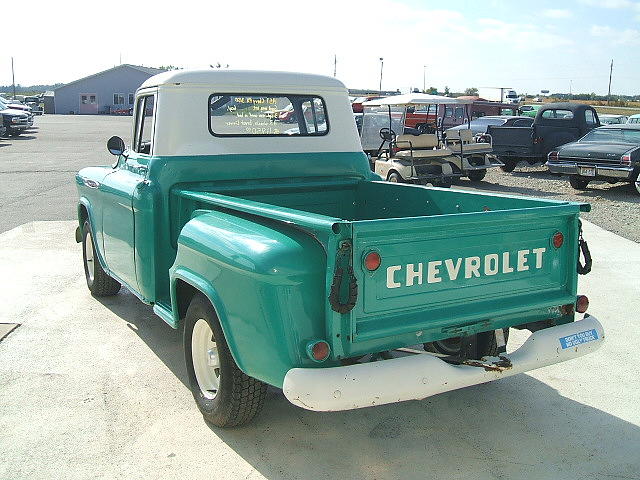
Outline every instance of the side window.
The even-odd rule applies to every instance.
[[[585,120],[587,125],[590,126],[595,126],[597,123],[594,113],[592,110],[585,110]]]
[[[303,102],[302,107],[303,114],[308,135],[309,134],[324,134],[327,130],[327,126],[324,108],[324,105],[320,98],[317,97]]]
[[[464,108],[462,107],[456,107],[455,110],[455,114],[456,118],[463,118],[464,116]]]
[[[453,115],[453,108],[451,107],[445,107],[445,117],[452,117]]]
[[[152,150],[153,126],[155,99],[154,95],[148,95],[139,98],[136,107],[136,125],[133,149],[136,152],[147,154],[151,154]]]

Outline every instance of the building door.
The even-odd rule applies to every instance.
[[[98,109],[97,98],[96,94],[80,94],[79,103],[79,114],[98,114]]]

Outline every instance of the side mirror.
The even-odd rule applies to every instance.
[[[107,142],[107,148],[110,153],[117,156],[122,155],[126,147],[124,141],[120,137],[116,136],[112,136]]]

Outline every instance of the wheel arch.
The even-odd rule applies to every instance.
[[[192,299],[198,294],[204,295],[212,307],[215,313],[228,345],[232,356],[236,364],[243,372],[248,374],[242,360],[241,356],[238,355],[237,348],[230,331],[226,310],[223,302],[215,287],[206,279],[199,274],[185,267],[179,267],[172,271],[170,285],[170,291],[172,307],[172,313],[175,327],[179,328],[183,322]]]
[[[93,210],[89,201],[86,197],[80,197],[77,208],[78,226],[76,230],[75,237],[78,243],[82,243],[82,231],[85,221],[88,221],[94,241],[94,245],[99,262],[104,271],[111,275],[112,275],[105,261],[102,239],[102,235],[97,235],[95,217]]]

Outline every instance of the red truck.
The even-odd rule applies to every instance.
[[[427,113],[425,106],[423,110],[415,110],[411,112],[407,111],[405,126],[414,128],[422,124],[430,124],[435,126],[438,118],[442,118],[444,122],[444,128],[450,128],[465,123],[468,116],[472,119],[492,115],[517,115],[517,105],[488,101],[482,98],[475,96],[463,96],[455,98],[460,101],[460,105],[438,105],[436,118],[436,107],[432,105]]]

